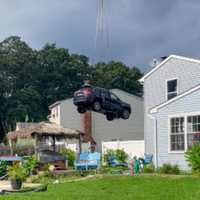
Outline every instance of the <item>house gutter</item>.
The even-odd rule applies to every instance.
[[[147,115],[153,120],[154,124],[154,145],[155,143],[154,148],[154,158],[155,168],[158,168],[158,138],[157,131],[158,133],[157,128],[157,118],[156,117],[149,114]]]

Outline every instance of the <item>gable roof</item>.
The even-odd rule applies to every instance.
[[[171,59],[174,58],[181,60],[192,62],[199,63],[200,65],[200,60],[186,57],[174,55],[170,55],[169,57],[164,60],[159,64],[147,73],[139,80],[141,83],[145,81],[144,80],[156,71]]]
[[[67,100],[71,99],[73,98],[67,98],[59,101],[57,101],[49,106],[49,108],[50,110],[58,105],[59,105],[63,102]]]
[[[115,92],[116,91],[121,92],[129,96],[134,97],[140,100],[143,100],[143,98],[138,95],[136,95],[132,94],[120,89],[116,88],[114,89],[110,89],[110,91]],[[66,98],[66,99],[58,101],[49,106],[49,108],[50,110],[56,106],[61,104],[63,102],[68,100],[72,100],[74,98]]]
[[[119,92],[123,93],[128,96],[137,98],[138,99],[142,101],[143,100],[143,96],[142,98],[141,96],[130,93],[127,92],[123,90],[116,88],[114,89],[109,90],[114,93],[117,92]]]
[[[199,90],[200,88],[200,84],[198,84],[198,85],[183,93],[172,99],[168,100],[168,101],[161,104],[151,109],[150,110],[150,114],[156,113],[159,111],[157,110],[168,105],[169,104],[170,104],[180,99],[181,98],[182,98],[190,94]]]

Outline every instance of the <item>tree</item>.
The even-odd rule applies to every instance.
[[[33,50],[26,42],[22,41],[20,37],[16,36],[13,36],[6,39],[0,43],[0,140],[2,139],[7,131],[15,129],[16,122],[30,121],[35,122],[46,120],[49,112],[48,107],[50,105],[56,101],[68,98],[73,96],[74,91],[78,90],[86,79],[91,80],[94,85],[107,88],[118,88],[134,94],[141,94],[142,88],[138,81],[142,74],[140,72],[138,68],[130,68],[122,63],[113,61],[106,63],[99,63],[95,65],[90,65],[87,57],[83,55],[73,54],[69,53],[68,49],[63,48],[59,48],[54,44],[46,44],[41,50]]]
[[[127,66],[120,62],[110,61],[112,62],[106,63],[99,63],[95,65],[94,75],[95,85],[96,85],[110,89],[112,88],[116,88],[121,89],[130,93],[135,94],[141,95],[142,91],[142,87],[138,81],[139,78],[141,78],[142,74],[139,69],[135,67],[131,68]]]

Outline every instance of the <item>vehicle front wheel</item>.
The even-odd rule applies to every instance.
[[[124,109],[122,113],[122,118],[125,119],[129,119],[130,115],[130,111],[128,109]]]
[[[101,105],[99,101],[95,101],[93,104],[93,107],[94,111],[98,111],[97,112],[101,111]]]
[[[106,115],[106,119],[109,121],[113,121],[114,119],[114,118],[113,114],[107,113]]]
[[[80,114],[82,114],[86,112],[86,109],[82,107],[78,107],[77,110]]]

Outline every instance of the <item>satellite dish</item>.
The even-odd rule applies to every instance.
[[[150,67],[154,68],[155,67],[160,63],[160,60],[159,60],[155,58],[150,62],[149,66],[150,64]]]

